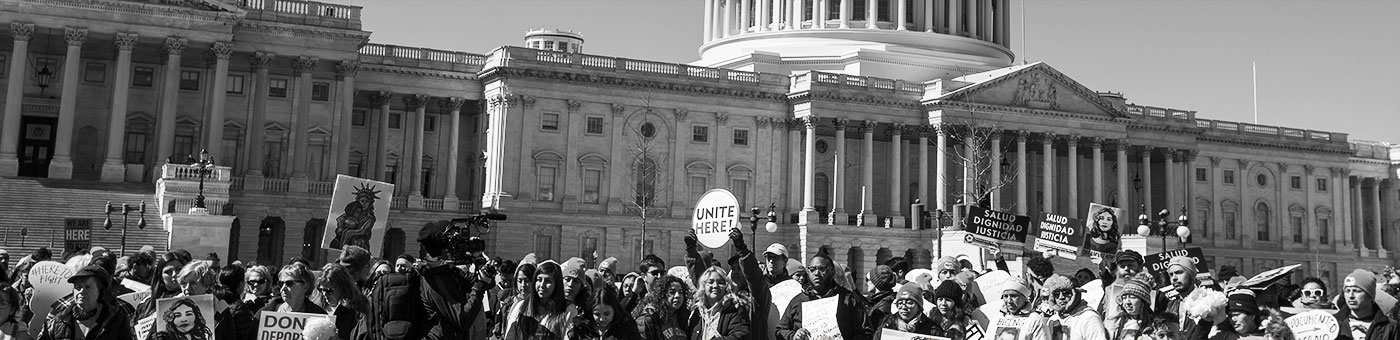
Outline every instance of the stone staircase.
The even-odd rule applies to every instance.
[[[105,217],[104,206],[109,200],[119,207],[121,203],[136,204],[144,200],[147,204],[147,227],[139,230],[136,226],[140,216],[134,212],[129,215],[126,246],[128,252],[134,252],[144,245],[150,245],[160,252],[165,252],[169,233],[163,228],[153,184],[125,183],[106,183],[66,180],[0,177],[0,248],[10,252],[11,268],[21,258],[39,247],[49,247],[56,257],[62,253],[64,218],[92,218],[92,244],[117,252],[121,250],[122,215],[112,214],[113,229],[105,230],[101,227]],[[21,229],[28,227],[28,237],[21,237]]]

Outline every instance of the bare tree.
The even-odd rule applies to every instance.
[[[1016,160],[1005,156],[1012,150],[1013,143],[1005,143],[1009,139],[1014,141],[1014,135],[1007,139],[1002,130],[994,125],[953,124],[945,123],[939,133],[946,133],[949,140],[948,147],[962,150],[937,150],[948,155],[949,165],[958,167],[963,175],[955,181],[961,185],[961,189],[951,192],[948,197],[967,205],[976,205],[987,209],[1007,211],[1015,208],[1015,202],[1001,198],[995,207],[991,201],[992,193],[1000,191],[1003,187],[1014,184],[1016,179]]]
[[[666,216],[669,205],[669,193],[672,186],[670,172],[665,165],[670,164],[670,154],[666,148],[667,143],[657,139],[657,124],[664,122],[653,117],[655,109],[652,105],[652,95],[644,94],[639,98],[643,104],[627,116],[640,118],[626,125],[631,137],[626,147],[631,156],[630,162],[632,174],[631,180],[627,182],[633,199],[624,201],[625,209],[628,214],[637,217],[642,236],[638,249],[637,260],[646,255],[647,229],[652,223]]]

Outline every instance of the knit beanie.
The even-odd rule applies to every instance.
[[[1361,269],[1356,269],[1345,278],[1343,287],[1356,287],[1363,290],[1373,299],[1376,297],[1376,278],[1371,272]]]
[[[914,300],[918,306],[922,304],[923,289],[916,283],[910,282],[900,286],[894,298],[896,301],[904,299]]]
[[[893,289],[896,284],[897,279],[894,273],[890,267],[885,265],[880,265],[870,271],[869,276],[872,284],[877,291],[889,291]]]
[[[585,261],[581,258],[573,257],[564,262],[560,267],[564,277],[572,277],[577,278],[584,274]]]
[[[947,298],[953,300],[955,304],[961,306],[963,302],[963,290],[959,284],[952,280],[944,280],[938,286],[934,293],[935,298]]]
[[[788,273],[788,275],[792,275],[800,272],[805,273],[806,271],[805,267],[801,263],[801,262],[793,259],[789,259],[785,267]]]
[[[1169,260],[1168,269],[1172,266],[1182,266],[1185,271],[1187,272],[1190,277],[1194,277],[1197,272],[1196,268],[1195,263],[1191,258],[1184,256],[1177,256]]]
[[[1001,290],[1002,294],[1004,294],[1008,291],[1014,291],[1028,298],[1032,296],[1030,285],[1022,278],[1011,278],[1002,283]]]
[[[939,260],[937,264],[934,268],[935,272],[940,272],[946,270],[960,271],[961,266],[955,258],[950,256],[946,256]]]
[[[1260,315],[1260,313],[1254,292],[1248,289],[1237,289],[1229,293],[1227,305],[1227,313],[1234,312],[1242,312],[1254,315]]]
[[[1154,279],[1151,274],[1145,273],[1139,273],[1127,281],[1120,295],[1120,296],[1132,296],[1137,298],[1142,301],[1150,303],[1149,297],[1149,293],[1153,288]]]
[[[598,269],[615,269],[616,264],[619,260],[615,257],[610,257],[599,263]]]

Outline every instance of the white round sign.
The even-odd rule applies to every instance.
[[[696,234],[699,242],[709,248],[718,248],[723,246],[729,241],[728,237],[729,231],[733,228],[740,227],[740,208],[734,195],[725,189],[710,189],[699,199],[693,212],[692,227]]]

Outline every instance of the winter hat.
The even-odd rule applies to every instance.
[[[577,257],[573,257],[564,262],[561,266],[561,270],[565,278],[566,277],[572,277],[577,278],[584,274],[583,269],[585,262],[583,259]]]
[[[904,284],[899,287],[894,299],[895,300],[907,299],[916,301],[916,305],[922,304],[923,289],[916,283],[910,282]]]
[[[530,253],[526,255],[519,261],[519,265],[529,264],[534,265],[538,263],[538,261],[535,254],[534,253]]]
[[[934,293],[935,298],[948,298],[954,301],[956,305],[961,305],[963,302],[963,290],[960,285],[952,280],[944,280],[937,288]]]
[[[794,259],[789,259],[786,265],[786,269],[789,275],[801,272],[805,274],[806,270],[802,263]]]
[[[1057,290],[1068,289],[1075,289],[1072,280],[1067,277],[1056,274],[1046,280],[1042,285],[1041,290],[1042,296],[1052,296],[1051,294]]]
[[[1007,280],[1002,284],[1001,289],[1002,294],[1006,294],[1007,291],[1014,291],[1028,298],[1032,296],[1029,284],[1023,278],[1012,278]]]
[[[948,256],[949,257],[944,257],[938,261],[937,265],[933,268],[936,272],[940,272],[946,270],[960,271],[961,266],[958,262],[954,257]]]
[[[613,269],[618,261],[617,257],[609,257],[601,262],[598,267],[598,269]]]
[[[887,291],[892,290],[895,286],[897,278],[891,268],[885,265],[879,265],[869,273],[870,278],[873,285],[877,291]]]
[[[1361,269],[1357,269],[1345,278],[1343,287],[1356,287],[1366,292],[1370,297],[1375,298],[1376,296],[1376,278],[1371,272]]]
[[[1253,291],[1248,289],[1238,289],[1229,293],[1227,307],[1227,313],[1234,312],[1242,312],[1254,315],[1259,315],[1260,311]]]
[[[1135,251],[1130,249],[1119,252],[1116,258],[1115,263],[1120,263],[1126,261],[1134,261],[1139,264],[1143,264],[1143,259],[1142,255]]]
[[[1153,279],[1151,274],[1145,273],[1139,273],[1130,279],[1125,285],[1120,296],[1133,296],[1144,302],[1150,302],[1149,297],[1149,293],[1153,288]]]
[[[1182,266],[1185,271],[1187,272],[1190,277],[1194,277],[1197,272],[1196,268],[1195,263],[1191,258],[1184,256],[1177,256],[1169,260],[1168,269],[1172,266]]]

